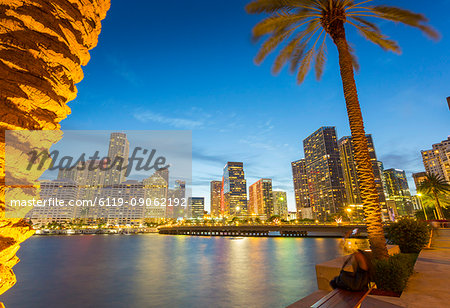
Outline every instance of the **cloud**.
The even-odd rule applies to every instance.
[[[149,111],[139,112],[138,111],[133,114],[133,117],[139,121],[146,123],[150,121],[159,123],[163,124],[167,124],[176,128],[191,129],[197,129],[203,127],[204,123],[202,121],[187,119],[170,117]]]
[[[215,155],[207,154],[205,151],[198,148],[193,148],[192,153],[192,159],[195,160],[212,162],[216,163],[225,164],[227,161],[227,157],[224,155]]]

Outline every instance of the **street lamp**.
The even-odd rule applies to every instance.
[[[422,194],[421,193],[417,193],[417,194],[419,201],[421,207],[422,207],[424,214],[426,222],[428,219],[427,220],[427,215],[424,207],[422,203],[421,198]]]

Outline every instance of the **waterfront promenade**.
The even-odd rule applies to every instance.
[[[435,235],[432,240],[431,248],[423,249],[419,255],[414,268],[414,273],[410,278],[407,285],[400,298],[370,295],[365,299],[361,305],[362,308],[393,308],[397,307],[418,308],[428,307],[439,308],[444,308],[449,307],[450,295],[448,288],[450,284],[450,229],[440,229]],[[300,300],[289,306],[289,308],[304,308],[309,307],[329,292],[319,290]]]

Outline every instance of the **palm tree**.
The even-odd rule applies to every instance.
[[[436,203],[435,204],[438,219],[446,219],[442,209],[439,199],[439,194],[450,195],[450,185],[441,177],[435,174],[427,173],[425,180],[423,180],[419,186],[418,191],[431,197],[433,197]]]
[[[7,188],[5,181],[5,142],[6,130],[51,130],[56,133],[60,126],[59,122],[71,113],[67,103],[75,98],[77,91],[75,85],[83,79],[82,65],[86,65],[90,59],[89,50],[96,46],[101,28],[101,20],[105,18],[110,5],[110,0],[92,0],[88,1],[78,0],[58,0],[46,1],[24,0],[20,1],[0,0],[1,25],[0,30],[0,43],[2,47],[0,51],[0,233],[0,252],[6,249],[13,252],[18,250],[21,243],[33,234],[34,230],[20,218],[9,218],[5,216],[5,192]],[[0,295],[16,283],[12,268],[19,260],[14,254],[0,253]],[[27,179],[23,173],[15,172],[14,166],[8,165],[10,174],[20,174],[22,183],[29,189],[20,193],[24,199],[34,196],[28,191],[37,192],[32,185],[41,174],[27,174]],[[25,141],[33,148],[41,148],[48,144],[47,151],[50,147],[51,134],[43,134],[42,140]]]
[[[326,36],[330,36],[338,50],[340,70],[352,138],[354,144],[358,175],[371,248],[376,258],[387,258],[388,255],[382,226],[381,213],[363,122],[354,75],[354,71],[359,68],[356,58],[346,38],[346,25],[354,27],[364,38],[386,50],[400,53],[400,49],[397,43],[381,33],[380,28],[369,19],[376,18],[401,23],[418,28],[431,38],[438,38],[438,33],[424,23],[428,22],[425,16],[396,7],[369,5],[374,0],[367,0],[356,3],[352,0],[254,0],[246,6],[247,13],[262,13],[270,15],[253,27],[253,38],[257,40],[264,36],[269,35],[268,39],[263,43],[255,59],[255,63],[261,63],[265,57],[279,46],[284,44],[274,63],[273,72],[278,73],[286,63],[290,62],[290,72],[297,72],[297,83],[302,83],[314,61],[317,80],[321,78],[326,60]]]

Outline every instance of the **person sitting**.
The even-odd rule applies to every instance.
[[[334,278],[330,282],[330,286],[334,289],[338,288],[347,290],[352,291],[363,291],[369,289],[369,284],[372,280],[372,271],[373,273],[371,258],[368,253],[358,249],[358,250],[351,255],[347,259],[344,263],[341,269],[340,275]],[[349,272],[344,270],[350,260],[353,268],[353,272]]]

